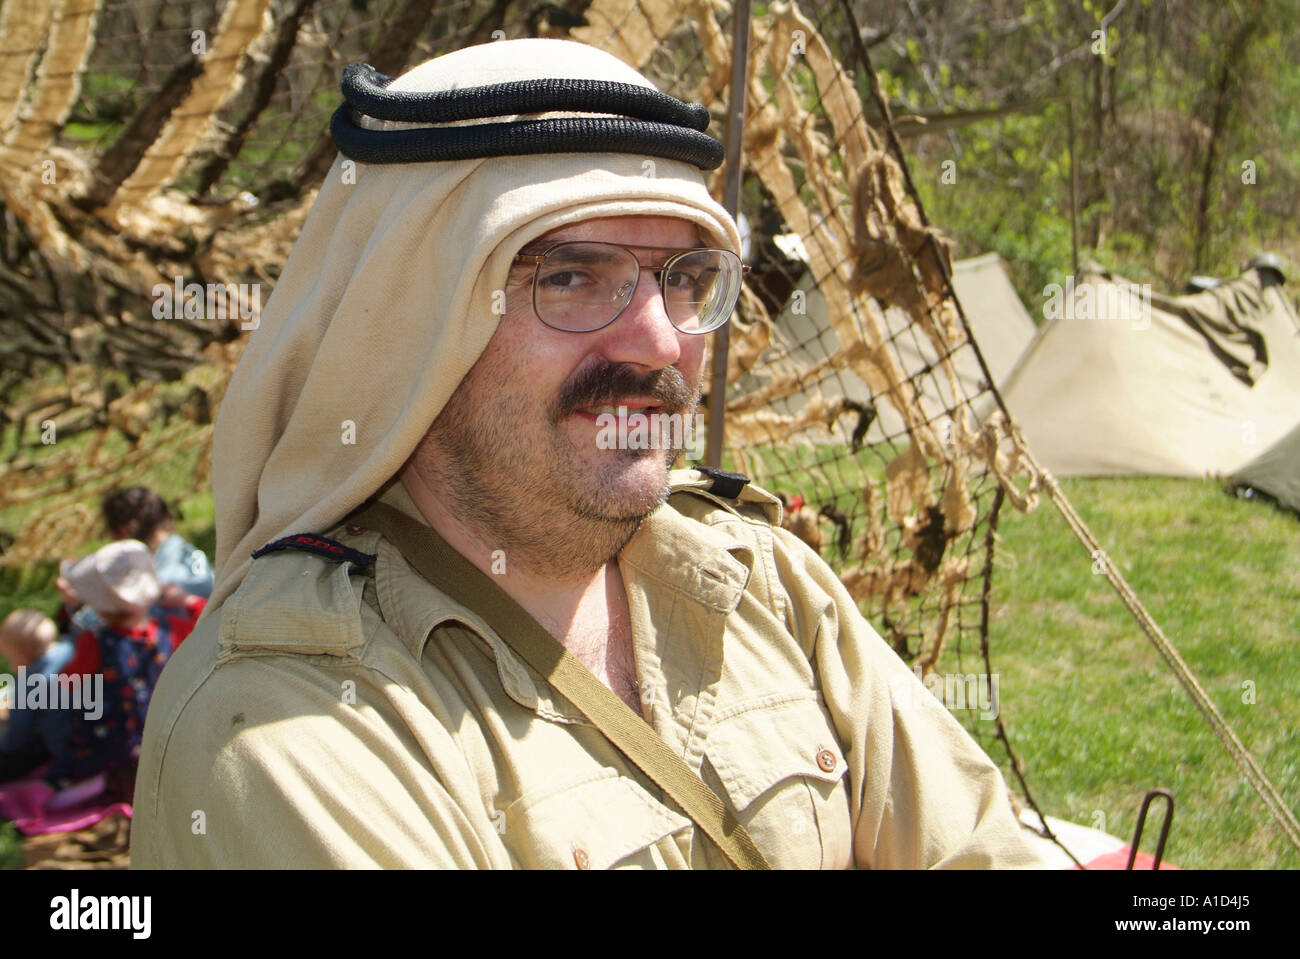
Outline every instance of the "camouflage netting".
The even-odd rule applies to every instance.
[[[725,442],[731,463],[786,498],[791,507],[785,523],[832,562],[864,611],[903,657],[929,671],[947,643],[981,635],[996,492],[1002,488],[1022,509],[1033,505],[1035,480],[998,412],[978,423],[973,409],[990,410],[998,403],[991,392],[967,396],[953,368],[957,350],[975,351],[949,284],[948,243],[927,226],[906,188],[903,170],[869,120],[857,85],[828,37],[849,35],[841,22],[826,31],[793,4],[774,4],[754,20],[744,144],[744,212],[752,230],[754,270],[731,331]],[[602,45],[653,75],[666,50],[674,50],[673,93],[721,107],[730,65],[730,27],[708,3],[597,3],[585,11],[589,25],[573,30],[574,37]],[[839,16],[838,4],[822,4],[829,20]]]
[[[67,555],[96,533],[98,496],[189,450],[197,462],[189,488],[163,491],[174,497],[206,488],[211,420],[256,313],[238,284],[257,284],[264,303],[335,152],[326,132],[343,64],[364,59],[390,75],[436,54],[498,37],[567,36],[607,49],[643,71],[669,93],[709,105],[722,136],[732,59],[729,6],[704,0],[599,0],[535,5],[477,0],[228,0],[222,5],[134,0],[5,0],[0,7],[0,185],[5,210],[0,245],[0,402],[4,418],[0,515],[13,538],[0,559],[7,566]],[[962,672],[983,672],[987,666],[988,597],[997,510],[1004,499],[1032,508],[1038,481],[992,389],[968,396],[954,370],[960,351],[978,352],[950,287],[949,244],[927,224],[911,192],[879,98],[842,3],[773,4],[752,22],[742,201],[750,234],[752,273],[731,329],[725,439],[727,462],[787,499],[787,524],[831,561],[871,622],[905,659],[928,670],[951,648]],[[155,285],[173,286],[200,283],[208,308],[169,318],[156,317]]]

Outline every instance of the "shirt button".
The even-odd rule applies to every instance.
[[[580,848],[574,851],[574,860],[576,865],[579,870],[586,870],[590,868],[590,861],[587,852]]]
[[[350,535],[360,535],[366,531],[365,527],[353,524],[348,524],[345,528],[347,533]]]
[[[822,749],[817,753],[816,760],[819,766],[823,771],[828,773],[833,771],[836,765],[837,761],[833,752],[828,749]]]

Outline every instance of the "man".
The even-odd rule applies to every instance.
[[[440,57],[393,81],[350,69],[332,129],[342,149],[224,399],[214,443],[219,577],[207,615],[164,673],[148,719],[133,821],[133,863],[140,866],[726,867],[733,860],[557,686],[470,592],[443,589],[431,551],[398,545],[357,509],[378,500],[430,544],[440,537],[523,610],[634,713],[634,735],[658,737],[719,799],[772,867],[1033,865],[997,770],[931,696],[894,704],[890,685],[917,681],[867,625],[832,571],[779,525],[779,501],[751,485],[694,471],[668,472],[672,450],[603,448],[602,417],[623,409],[654,417],[691,415],[698,399],[707,335],[730,315],[741,282],[736,225],[708,194],[699,171],[721,160],[698,112],[661,96],[637,73],[608,55],[571,42],[529,40],[493,43]]]

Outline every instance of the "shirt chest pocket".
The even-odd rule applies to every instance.
[[[616,865],[650,868],[684,864],[679,848],[688,842],[692,822],[656,801],[640,785],[608,768],[596,777],[537,798],[524,797],[507,808],[500,826],[502,840],[520,867],[528,869],[607,869]],[[676,834],[682,841],[659,845]]]
[[[735,815],[774,868],[847,868],[852,865],[852,828],[845,775],[848,766],[829,721],[815,700],[795,700],[749,708],[719,720],[710,732],[705,747],[707,777],[711,767],[714,788],[727,799]]]

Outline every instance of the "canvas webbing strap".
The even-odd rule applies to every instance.
[[[730,863],[738,869],[771,869],[745,830],[717,796],[653,729],[599,680],[499,586],[456,551],[432,529],[414,521],[385,503],[374,503],[353,514],[347,521],[379,531],[428,581],[481,615],[508,646],[586,716],[624,755],[654,781],[717,846]]]

